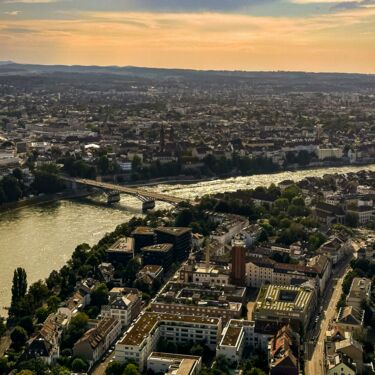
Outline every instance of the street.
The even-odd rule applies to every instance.
[[[330,323],[337,313],[336,306],[340,298],[342,291],[342,284],[345,276],[349,268],[350,259],[349,259],[341,265],[332,276],[330,281],[326,288],[326,292],[323,298],[323,318],[317,328],[311,331],[311,333],[306,335],[306,342],[308,342],[308,358],[305,362],[305,375],[322,375],[325,373],[324,368],[324,342],[325,334],[328,329]],[[311,341],[317,334],[318,335],[313,344]]]

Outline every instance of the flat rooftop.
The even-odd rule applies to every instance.
[[[140,226],[136,228],[135,228],[131,234],[134,235],[154,235],[154,228],[145,226]]]
[[[241,333],[242,328],[237,326],[233,326],[229,325],[226,329],[225,335],[224,336],[220,344],[220,345],[229,346],[235,346]]]
[[[221,319],[217,318],[212,318],[201,316],[185,315],[162,313],[145,312],[144,314],[140,316],[134,324],[130,327],[121,341],[119,341],[119,344],[132,346],[136,346],[140,345],[143,341],[158,324],[164,322],[170,322],[193,323],[201,324],[218,325]]]
[[[167,252],[173,249],[173,244],[168,243],[164,243],[162,244],[158,244],[147,246],[141,248],[141,251],[150,252]]]
[[[268,310],[276,312],[302,312],[310,304],[314,291],[310,288],[295,286],[284,286],[271,284],[260,289],[255,306],[255,311],[259,309],[264,310]]]
[[[169,235],[178,236],[191,232],[191,228],[187,227],[158,227],[154,230],[157,232],[159,232],[164,233]]]
[[[130,237],[123,237],[118,240],[112,245],[108,248],[107,252],[127,252],[132,253],[134,248],[134,239]]]

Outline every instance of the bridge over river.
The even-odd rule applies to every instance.
[[[63,180],[72,184],[73,187],[77,185],[83,185],[98,188],[103,190],[117,194],[123,193],[124,194],[128,194],[136,197],[142,201],[143,203],[159,201],[166,202],[175,205],[183,202],[187,202],[190,200],[186,198],[181,198],[174,196],[143,189],[136,187],[130,187],[109,183],[101,182],[89,179],[77,178],[62,177]]]

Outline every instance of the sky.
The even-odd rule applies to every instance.
[[[314,71],[375,73],[375,0],[141,0],[0,0],[0,60],[10,60],[22,63],[55,64],[106,65],[227,70],[298,71]]]

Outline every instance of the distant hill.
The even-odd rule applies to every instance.
[[[122,67],[114,66],[109,66],[51,65],[21,64],[3,60],[0,64],[0,78],[19,76],[38,77],[42,76],[51,79],[71,79],[73,75],[85,75],[85,80],[89,80],[91,75],[98,77],[109,76],[111,80],[116,79],[120,81],[124,79],[135,78],[162,81],[181,81],[201,83],[206,83],[212,85],[234,84],[245,83],[263,91],[269,89],[276,92],[291,91],[313,91],[318,92],[348,91],[352,92],[361,91],[375,91],[375,75],[343,73],[319,73],[297,72],[262,72],[240,71],[225,71],[178,69],[149,68],[129,66]]]

